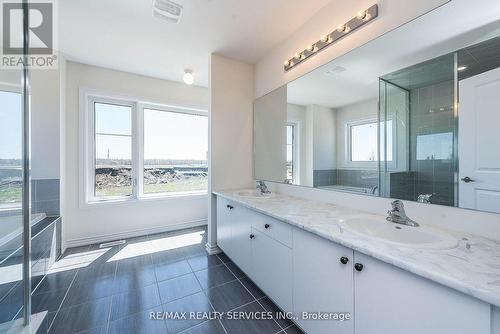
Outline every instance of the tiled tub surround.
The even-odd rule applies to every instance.
[[[442,250],[414,249],[402,247],[358,235],[342,229],[338,223],[340,217],[346,215],[364,213],[361,211],[326,203],[277,194],[273,197],[262,199],[237,196],[238,191],[232,191],[219,191],[215,194],[254,210],[307,231],[405,270],[462,292],[496,306],[500,306],[500,267],[497,262],[500,257],[500,242],[469,234],[447,231],[459,240],[459,245],[452,249]],[[424,225],[426,222],[418,222]]]
[[[327,170],[313,170],[313,187],[325,187],[334,185],[355,187],[360,188],[372,188],[378,185],[378,176],[379,178],[378,170],[347,169],[331,169]]]
[[[44,213],[48,216],[60,216],[60,179],[32,179],[31,185],[32,185],[31,193],[32,201],[32,213]]]
[[[232,311],[253,312],[278,311],[277,307],[225,254],[207,255],[205,250],[206,236],[206,227],[199,227],[128,239],[125,244],[104,248],[95,245],[85,246],[68,249],[35,291],[32,298],[33,312],[49,311],[45,328],[50,333],[111,333],[208,334],[249,334],[253,333],[272,334],[298,334],[302,332],[289,320],[238,320],[174,319],[154,320],[149,318],[150,312],[221,312]]]

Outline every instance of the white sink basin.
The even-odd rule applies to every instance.
[[[261,190],[249,190],[247,191],[243,191],[237,192],[237,195],[241,197],[260,198],[267,198],[274,197],[274,195],[273,193],[263,194],[259,191]]]
[[[339,222],[342,228],[357,234],[362,235],[404,247],[414,248],[437,249],[450,249],[458,245],[458,240],[446,232],[425,226],[414,227],[388,222],[382,217],[371,215],[354,215],[346,217],[340,219]]]

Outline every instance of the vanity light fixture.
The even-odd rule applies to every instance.
[[[323,36],[320,40],[307,47],[302,51],[296,53],[295,56],[284,62],[284,70],[288,71],[300,63],[306,60],[318,52],[361,27],[375,19],[378,15],[378,5],[376,4],[365,10],[358,12],[356,16],[344,24],[341,24],[332,32]]]

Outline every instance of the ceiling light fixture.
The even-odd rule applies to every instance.
[[[183,79],[184,83],[188,85],[192,85],[194,82],[194,76],[191,70],[186,69],[184,72]]]
[[[351,33],[355,30],[374,20],[378,15],[378,5],[376,4],[367,9],[358,12],[356,16],[347,22],[343,24],[338,25],[334,31],[321,37],[321,39],[307,47],[303,50],[296,53],[295,56],[284,62],[284,70],[288,71],[299,64],[328,46]]]
[[[456,69],[459,71],[463,71],[467,69],[469,67],[465,66],[460,66]]]
[[[154,18],[155,17],[169,22],[178,23],[182,14],[182,6],[172,1],[168,0],[153,0],[153,7],[152,9]]]

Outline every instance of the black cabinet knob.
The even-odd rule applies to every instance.
[[[250,236],[250,239],[254,239],[255,237],[255,235],[254,234],[250,234],[249,238]]]
[[[349,260],[347,257],[344,256],[340,258],[340,262],[343,264],[347,264]]]
[[[476,181],[472,179],[468,176],[465,177],[461,179],[461,180],[466,183],[474,182]]]
[[[364,265],[360,263],[356,263],[354,266],[355,270],[358,271],[362,271],[364,266],[362,266]]]
[[[264,225],[265,229],[269,229],[270,227],[270,225],[268,224],[266,224]]]
[[[228,204],[226,207],[230,210],[232,210],[234,207],[233,206]]]

